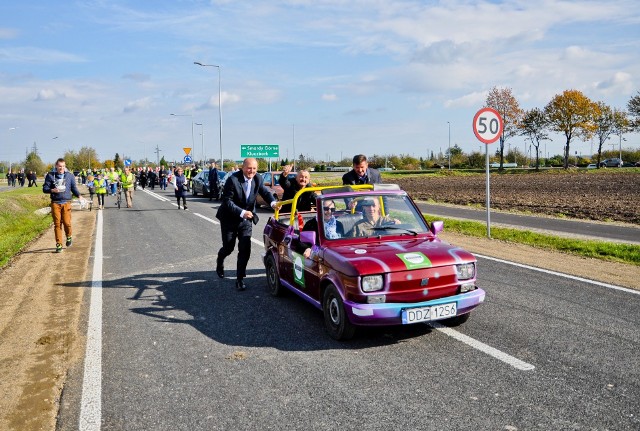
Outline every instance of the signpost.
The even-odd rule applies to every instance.
[[[184,164],[191,164],[193,160],[191,156],[187,155],[185,155],[183,160]]]
[[[279,145],[241,145],[241,158],[245,158],[249,157],[254,158],[279,158]]]
[[[490,228],[490,187],[489,164],[489,152],[488,148],[489,144],[496,142],[502,134],[504,129],[504,125],[503,120],[500,115],[495,109],[486,107],[479,110],[475,115],[473,121],[473,130],[476,137],[487,146],[485,155],[486,163],[486,200],[487,222],[487,236],[491,239]]]

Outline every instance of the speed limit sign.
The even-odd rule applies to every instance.
[[[478,111],[474,117],[473,122],[473,130],[476,137],[482,142],[486,144],[490,144],[498,140],[503,131],[504,123],[503,125],[503,120],[500,115],[495,109],[486,107]]]

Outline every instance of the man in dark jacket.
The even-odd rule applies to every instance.
[[[224,185],[222,203],[219,207],[216,216],[220,221],[223,247],[218,251],[216,273],[220,278],[224,278],[224,259],[233,252],[237,238],[238,241],[238,252],[236,289],[240,291],[245,290],[244,280],[246,273],[246,267],[250,257],[251,247],[252,224],[257,224],[258,217],[255,213],[256,197],[258,193],[274,209],[276,202],[269,189],[265,187],[261,176],[257,175],[257,160],[253,158],[248,158],[243,161],[242,169],[236,172],[227,179]]]
[[[375,169],[369,168],[366,156],[361,154],[359,154],[353,157],[353,169],[342,176],[343,185],[379,184],[382,183],[380,173]]]
[[[209,198],[210,202],[214,197],[217,202],[219,199],[219,180],[218,171],[216,167],[216,163],[212,161],[208,176],[209,187],[210,193]]]
[[[291,165],[286,165],[278,180],[279,185],[283,188],[283,201],[293,199],[296,193],[303,188],[312,186],[310,182],[310,173],[306,170],[299,170],[294,181],[293,181],[287,177],[291,171]],[[299,211],[310,211],[313,205],[315,208],[316,196],[314,193],[304,193],[299,199],[295,208]],[[291,205],[282,205],[281,212],[291,212]]]
[[[71,204],[72,194],[80,199],[80,194],[77,187],[74,175],[70,172],[66,170],[66,164],[64,158],[59,158],[56,162],[54,172],[50,172],[46,175],[43,186],[43,192],[51,195],[51,212],[54,224],[56,244],[56,253],[62,252],[63,229],[66,236],[66,246],[70,247],[72,243],[71,208]]]

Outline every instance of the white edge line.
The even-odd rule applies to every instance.
[[[548,274],[584,282],[608,288],[638,295],[640,295],[640,291],[624,287],[601,282],[580,277],[549,270],[544,269],[500,259],[479,254],[473,253],[476,256],[481,258],[515,266]]]
[[[101,406],[102,340],[102,280],[103,258],[103,212],[98,212],[97,216],[96,237],[94,253],[94,263],[93,267],[88,327],[87,332],[87,338],[82,389],[81,406],[79,421],[79,430],[84,431],[101,430]]]
[[[485,344],[479,341],[450,328],[436,322],[431,322],[430,325],[436,329],[457,340],[470,346],[505,363],[519,370],[526,371],[534,370],[535,366],[520,360],[499,350]]]

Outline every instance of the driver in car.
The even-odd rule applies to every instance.
[[[376,234],[375,230],[386,225],[391,225],[400,223],[400,221],[387,216],[381,216],[379,199],[375,198],[365,198],[360,203],[364,216],[364,218],[356,223],[351,230],[348,236],[355,237],[362,237],[375,236]]]

